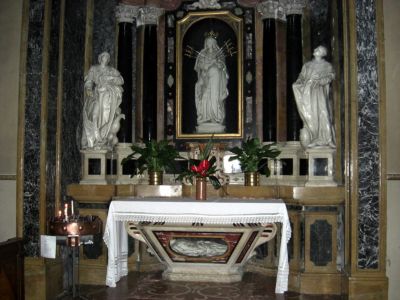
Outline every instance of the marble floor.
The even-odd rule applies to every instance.
[[[302,295],[297,293],[289,292],[282,295],[278,295],[274,293],[275,283],[275,278],[261,275],[257,273],[245,273],[242,282],[228,284],[224,283],[173,282],[162,280],[161,276],[161,272],[151,273],[142,273],[132,272],[128,276],[121,279],[118,283],[116,288],[110,288],[103,286],[94,286],[84,285],[79,287],[79,293],[82,299],[99,300],[169,300],[236,300],[254,300],[269,299],[282,300],[286,299],[291,300],[337,300],[344,299],[339,296],[329,295]],[[64,300],[71,300],[71,295],[58,298]]]

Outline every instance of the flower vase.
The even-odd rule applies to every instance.
[[[207,182],[205,177],[196,177],[196,200],[204,201],[207,197]]]
[[[260,175],[259,172],[245,172],[244,176],[244,185],[247,186],[258,186],[260,185],[259,180]]]
[[[149,185],[162,185],[163,183],[163,172],[149,171]]]

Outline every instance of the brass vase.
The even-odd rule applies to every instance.
[[[196,177],[196,200],[200,200],[202,201],[206,200],[207,196],[207,182],[205,177]]]
[[[244,177],[244,185],[247,186],[259,186],[260,184],[260,179],[259,181],[260,176],[259,172],[245,172]]]
[[[161,171],[149,171],[149,185],[162,185],[163,183],[163,172]]]

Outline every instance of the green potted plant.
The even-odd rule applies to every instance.
[[[268,167],[268,159],[275,158],[281,153],[281,151],[273,147],[276,144],[269,144],[265,145],[257,138],[248,138],[247,141],[243,141],[241,147],[235,147],[229,150],[235,155],[229,158],[229,161],[238,160],[242,170],[245,175],[245,185],[252,186],[259,185],[259,178],[260,170],[265,169],[266,175],[267,177],[270,176],[270,171]],[[266,160],[263,162],[261,161]]]
[[[168,140],[155,141],[157,140],[150,140],[145,142],[142,144],[133,144],[131,148],[133,152],[123,159],[121,163],[122,164],[128,163],[131,159],[136,159],[138,168],[139,174],[143,174],[143,172],[147,170],[149,175],[149,185],[158,185],[162,184],[163,178],[163,173],[167,167],[173,167],[174,160],[180,156],[178,152],[173,145],[169,144]]]

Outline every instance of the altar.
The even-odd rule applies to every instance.
[[[162,277],[169,280],[198,281],[215,281],[232,282],[241,280],[244,264],[251,258],[255,248],[273,238],[277,231],[276,224],[281,222],[279,256],[275,293],[284,293],[288,288],[288,278],[289,270],[287,244],[291,236],[291,229],[285,203],[278,199],[211,198],[206,201],[196,201],[190,198],[117,198],[113,199],[110,205],[103,239],[108,247],[108,260],[106,284],[111,287],[115,287],[120,278],[128,274],[128,233],[133,237],[143,242],[148,246],[148,250],[158,258],[166,267]]]

